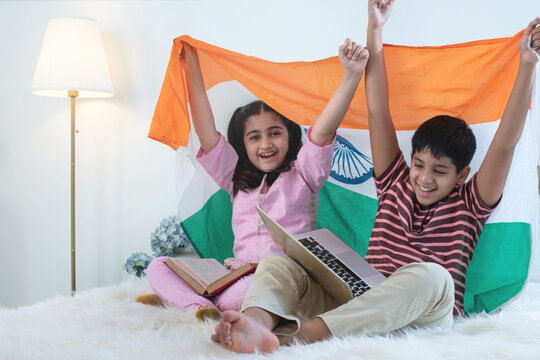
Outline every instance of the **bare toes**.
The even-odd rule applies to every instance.
[[[217,343],[221,343],[220,338],[217,334],[212,334],[211,336],[211,340]]]
[[[225,339],[226,338],[228,337],[230,333],[230,329],[231,327],[229,323],[223,323],[220,329],[219,333],[221,337]]]

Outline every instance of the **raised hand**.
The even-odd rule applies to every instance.
[[[198,54],[197,50],[187,43],[182,41],[183,48],[179,56],[179,60],[182,66],[185,71],[190,109],[193,125],[199,139],[203,151],[207,153],[213,149],[219,141],[220,135],[215,126],[214,117],[206,92],[202,73],[199,62]]]
[[[197,50],[190,45],[184,41],[182,41],[182,50],[179,56],[181,65],[187,70],[199,69],[200,67],[199,61],[198,54]]]
[[[540,16],[531,21],[523,33],[520,43],[520,61],[523,63],[531,63],[535,64],[538,60],[538,54],[540,54],[540,25]]]
[[[368,6],[369,22],[370,26],[382,27],[386,22],[389,17],[393,7],[394,0],[369,0]]]
[[[361,45],[352,42],[348,37],[344,42],[339,48],[339,58],[341,63],[345,70],[357,73],[362,73],[366,66],[369,57],[369,53],[367,49]]]
[[[340,125],[349,107],[358,85],[361,79],[368,60],[369,54],[367,50],[348,39],[339,47],[339,58],[344,69],[342,77],[337,87],[329,101],[315,122],[312,129],[310,138],[313,143],[319,146],[323,146],[329,143],[334,136],[336,131]]]

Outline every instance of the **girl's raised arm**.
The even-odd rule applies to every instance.
[[[180,61],[186,73],[189,102],[193,124],[195,130],[199,139],[203,151],[207,153],[215,147],[219,141],[220,135],[215,126],[214,118],[204,86],[203,78],[199,62],[197,51],[191,46],[183,41],[183,49],[180,55]]]
[[[317,145],[322,146],[328,144],[332,139],[337,129],[340,125],[348,109],[362,76],[368,60],[369,54],[365,48],[348,39],[339,48],[339,58],[341,63],[344,68],[344,72],[339,84],[334,93],[313,126],[310,137],[312,142]]]

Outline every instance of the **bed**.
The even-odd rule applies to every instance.
[[[312,345],[298,344],[281,348],[272,355],[252,354],[248,355],[236,354],[222,348],[211,341],[210,336],[217,322],[199,323],[192,312],[184,312],[174,309],[141,304],[134,301],[138,295],[151,292],[146,280],[134,278],[115,286],[92,289],[78,293],[75,297],[59,296],[30,306],[13,309],[0,309],[0,359],[246,359],[413,359],[540,359],[540,282],[530,282],[518,298],[498,313],[490,315],[483,313],[457,321],[453,329],[438,329],[408,330],[383,336],[351,336],[344,338],[334,338]]]

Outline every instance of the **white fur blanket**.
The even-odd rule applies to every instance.
[[[212,343],[210,336],[216,323],[198,323],[192,313],[135,303],[136,296],[150,292],[145,279],[132,279],[117,286],[84,291],[73,297],[59,297],[27,307],[15,309],[0,309],[0,359],[254,359],[258,358],[279,359],[441,359],[540,359],[540,283],[531,283],[518,299],[497,315],[483,314],[457,322],[453,329],[409,330],[403,334],[383,336],[352,336],[342,339],[334,338],[317,344],[282,347],[270,356],[234,354]]]

